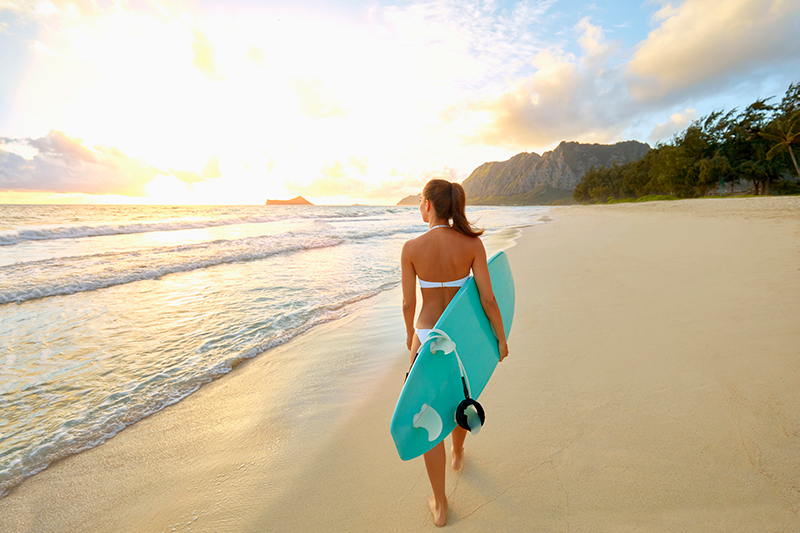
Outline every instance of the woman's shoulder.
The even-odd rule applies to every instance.
[[[403,244],[402,249],[402,253],[405,255],[410,253],[414,253],[422,244],[421,238],[426,234],[423,234],[408,240]]]
[[[465,242],[476,259],[481,257],[485,257],[486,254],[484,245],[482,240],[478,237],[473,237],[465,236]]]
[[[427,234],[424,233],[422,234],[407,240],[404,244],[404,246],[417,246],[423,239]]]

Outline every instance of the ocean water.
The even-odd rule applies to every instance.
[[[346,315],[351,305],[399,285],[399,253],[403,242],[427,230],[416,207],[311,206],[0,206],[0,497],[25,478],[39,472],[55,460],[96,446],[131,424],[191,394],[204,384],[224,376],[245,359],[270,356],[270,349],[320,324]],[[470,207],[467,216],[488,230],[483,239],[489,254],[509,247],[522,227],[545,222],[547,207]]]

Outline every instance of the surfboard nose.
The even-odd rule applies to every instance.
[[[433,441],[440,435],[443,425],[441,417],[433,408],[424,403],[419,413],[415,414],[413,420],[413,428],[425,428],[428,432],[428,440]]]

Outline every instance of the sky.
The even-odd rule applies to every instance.
[[[575,0],[504,1],[480,0],[291,0],[0,0],[0,203],[257,204],[301,195],[317,204],[394,204],[435,177],[462,182],[482,162],[506,160],[520,152],[545,153],[564,141],[605,144],[634,139],[656,146],[709,112],[745,107],[759,98],[783,95],[791,82],[800,82],[800,8],[798,0],[716,0],[587,2]]]

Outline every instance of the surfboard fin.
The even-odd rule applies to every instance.
[[[431,348],[431,354],[441,350],[444,354],[448,354],[454,352],[456,348],[456,344],[451,339],[447,338],[440,337],[432,343]]]
[[[439,436],[442,430],[443,426],[442,420],[436,410],[424,403],[419,413],[415,414],[413,418],[413,428],[425,428],[428,432],[428,440],[433,441]]]

